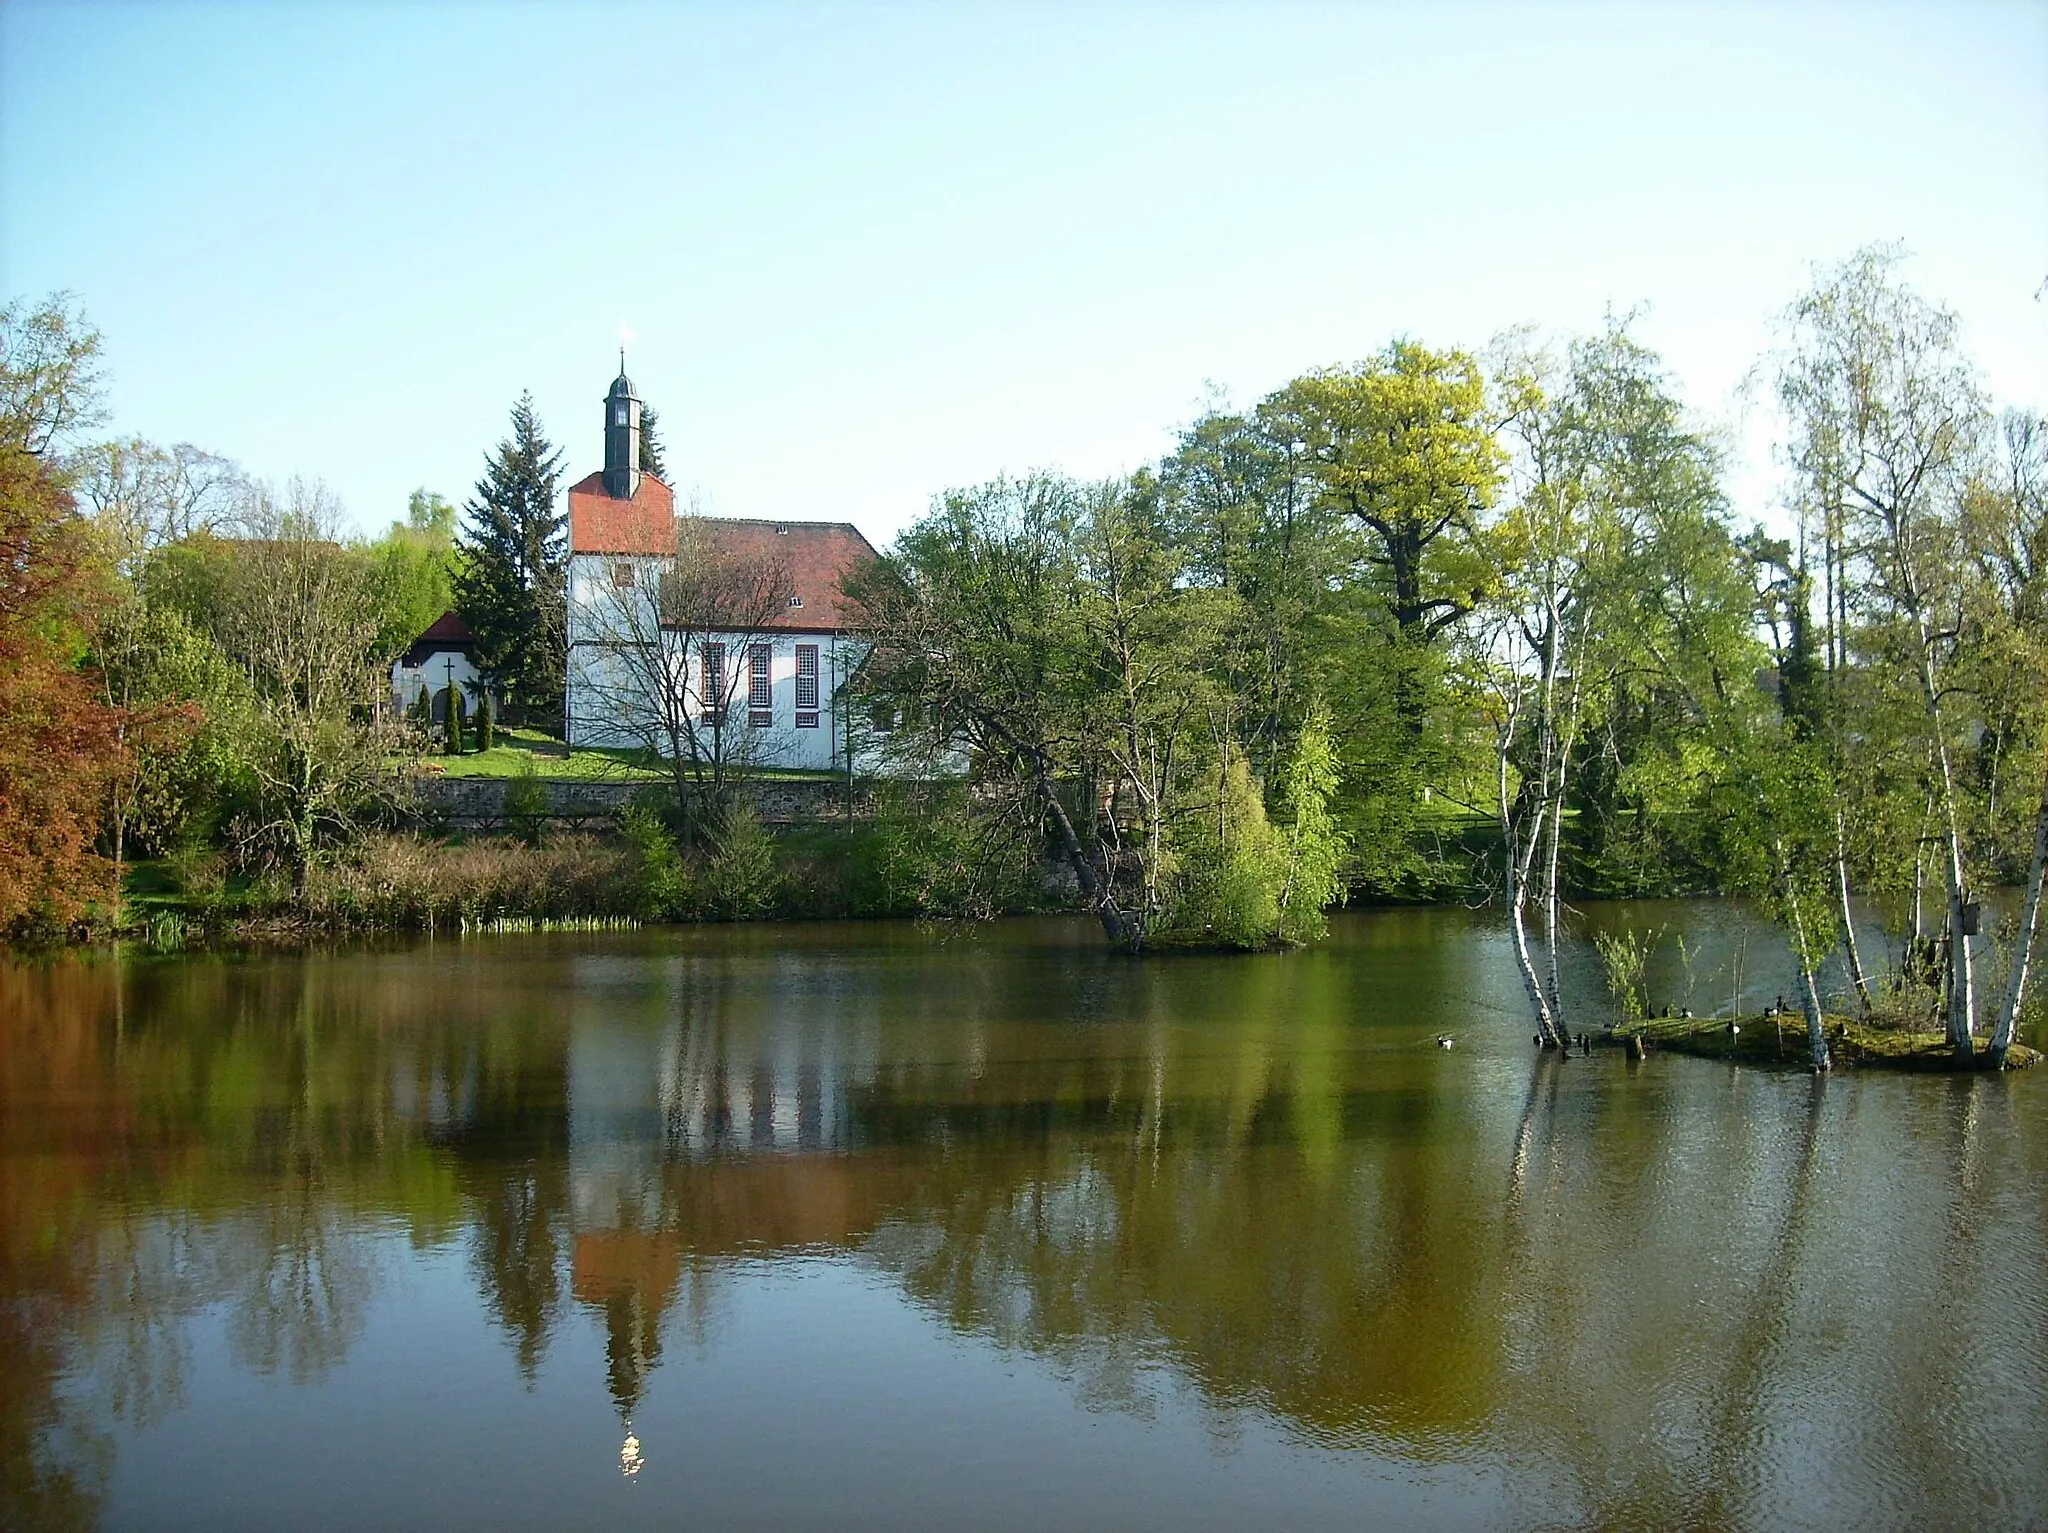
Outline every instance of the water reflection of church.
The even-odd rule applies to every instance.
[[[660,1361],[663,1320],[685,1290],[709,1282],[708,1262],[744,1251],[848,1238],[845,1177],[789,1158],[846,1148],[844,1087],[854,1063],[841,1054],[843,1037],[793,1026],[739,1030],[708,1019],[670,1018],[655,1026],[646,1017],[594,1009],[576,1018],[568,1046],[567,1097],[571,1293],[604,1316],[610,1393],[628,1427],[651,1369]],[[638,1468],[636,1443],[629,1445],[627,1472]]]

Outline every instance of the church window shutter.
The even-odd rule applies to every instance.
[[[726,684],[725,671],[725,645],[718,643],[706,643],[701,648],[702,673],[700,691],[703,710],[708,713],[722,713],[725,701]]]
[[[819,646],[812,644],[800,644],[795,647],[796,663],[795,693],[796,725],[800,728],[818,728],[819,688]]]
[[[764,643],[749,645],[748,657],[749,673],[749,727],[762,728],[771,727],[773,722],[771,666],[771,645]]]

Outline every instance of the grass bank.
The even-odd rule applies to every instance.
[[[668,782],[671,774],[664,763],[643,750],[570,747],[548,735],[522,728],[500,728],[495,732],[496,742],[490,751],[469,751],[456,757],[431,752],[408,762],[429,775],[462,778],[516,778],[530,774],[548,780],[592,782]],[[775,779],[836,778],[836,773],[752,767],[750,775]]]
[[[1723,1018],[1655,1019],[1621,1025],[1598,1040],[1608,1046],[1625,1046],[1631,1037],[1639,1037],[1646,1048],[1703,1057],[1790,1068],[1807,1068],[1811,1058],[1803,1018],[1795,1014],[1773,1017],[1758,1014],[1739,1019],[1739,1033]],[[1832,1060],[1839,1067],[1954,1073],[1989,1068],[1982,1043],[1969,1063],[1959,1061],[1942,1033],[1875,1027],[1844,1016],[1828,1016],[1825,1023]],[[2007,1069],[2027,1068],[2041,1061],[2040,1052],[2016,1042],[2007,1055]]]

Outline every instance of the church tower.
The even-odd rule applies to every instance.
[[[620,373],[611,386],[605,401],[606,419],[604,484],[607,494],[614,498],[631,499],[640,484],[640,439],[642,404],[624,370],[623,349]]]

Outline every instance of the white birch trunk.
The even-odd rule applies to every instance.
[[[1549,999],[1561,1025],[1562,1011],[1559,944],[1559,869],[1562,813],[1565,802],[1569,764],[1575,743],[1580,701],[1580,681],[1575,670],[1566,725],[1557,758],[1554,797],[1550,807],[1545,892],[1547,924]]]
[[[1938,786],[1944,818],[1951,980],[1947,1012],[1946,1038],[1962,1059],[1969,1059],[1974,1051],[1975,1000],[1973,960],[1964,927],[1967,890],[1953,776],[1946,743],[1929,636],[1923,619],[1918,622],[1921,648],[1920,681],[1932,730]]]
[[[1527,872],[1540,834],[1541,819],[1539,811],[1537,832],[1525,834],[1515,821],[1508,789],[1508,755],[1513,733],[1514,709],[1497,735],[1497,806],[1505,850],[1505,895],[1516,962],[1538,1031],[1538,1042],[1544,1047],[1561,1046],[1562,1041],[1530,953],[1525,918]]]
[[[1838,804],[1835,814],[1835,872],[1843,934],[1844,950],[1850,974],[1862,1013],[1867,1017],[1872,1007],[1872,1001],[1854,925],[1846,860],[1846,838],[1843,812]]]
[[[2044,877],[2048,872],[2048,769],[2044,769],[2042,791],[2024,901],[2014,942],[2009,980],[1988,1050],[1994,1066],[2002,1066],[2013,1041],[2028,978],[2032,945],[2037,927]]]
[[[1801,983],[1801,1003],[1806,1023],[1812,1068],[1817,1072],[1830,1071],[1832,1060],[1825,1033],[1825,1026],[1808,942],[1806,925],[1797,893],[1791,882],[1791,871],[1781,844],[1777,850],[1780,870],[1785,882],[1786,903],[1792,922]]]

